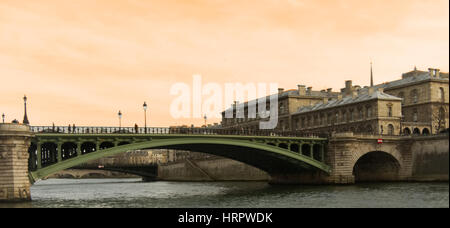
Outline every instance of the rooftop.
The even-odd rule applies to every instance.
[[[297,114],[309,112],[320,110],[337,107],[361,102],[366,101],[378,99],[379,100],[392,100],[401,101],[402,99],[385,93],[377,90],[370,94],[366,91],[365,93],[361,91],[360,94],[354,97],[352,96],[348,96],[344,97],[340,100],[338,99],[334,99],[327,102],[328,103],[321,102],[315,105],[311,106],[304,106],[298,109],[299,110],[293,114]]]

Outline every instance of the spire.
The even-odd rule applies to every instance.
[[[28,117],[27,116],[27,112],[26,105],[27,99],[26,94],[23,99],[24,99],[24,115],[23,124],[29,125]]]
[[[373,81],[373,75],[372,62],[370,64],[370,78],[371,76],[370,81],[370,86],[373,87],[374,86]]]

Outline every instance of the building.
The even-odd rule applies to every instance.
[[[324,99],[332,99],[337,97],[339,93],[337,92],[333,92],[332,89],[317,91],[312,90],[312,86],[307,88],[305,85],[297,85],[298,89],[286,91],[282,88],[278,88],[278,108],[279,122],[277,126],[277,130],[292,130],[291,125],[291,120],[292,114],[296,112],[300,107],[313,105],[316,104]],[[248,113],[249,103],[255,102],[254,100],[240,104],[236,101],[231,107],[233,114],[233,118],[226,118],[225,115],[226,111],[222,112],[222,120],[221,127],[227,129],[236,129],[255,130],[259,129],[259,121],[265,120],[256,115],[256,118],[249,118]],[[244,113],[243,118],[236,118],[239,105],[243,105]],[[269,101],[266,104],[266,110],[269,110]],[[266,97],[267,102],[270,97]]]
[[[436,134],[449,128],[449,74],[440,72],[440,70],[431,68],[427,71],[420,71],[414,68],[414,70],[403,74],[401,79],[373,86],[373,75],[371,75],[371,87],[353,86],[351,80],[345,81],[345,86],[338,94],[330,89],[326,91],[314,91],[299,85],[297,90],[283,91],[283,88],[279,90],[278,110],[279,114],[278,124],[275,130],[288,131],[297,131],[308,133],[352,132],[357,133],[390,135],[411,134]],[[245,113],[245,118],[237,118],[236,111],[239,103],[232,104],[233,118],[225,118],[225,110],[222,114],[222,128],[230,129],[258,130],[260,118],[251,118],[247,117],[248,109],[248,102],[244,103]]]

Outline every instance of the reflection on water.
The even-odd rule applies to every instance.
[[[139,179],[50,179],[35,183],[31,188],[33,202],[12,204],[0,204],[0,207],[158,207],[168,207],[172,208],[189,207],[237,207],[266,208],[293,207],[297,208],[314,207],[449,207],[449,183],[372,183],[343,186],[273,186],[263,182],[143,182]]]

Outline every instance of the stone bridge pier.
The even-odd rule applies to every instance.
[[[8,124],[0,124],[0,202],[15,201],[27,201],[31,200],[30,189],[30,184],[28,174],[28,160],[29,156],[28,149],[30,145],[32,135],[29,126],[20,124]]]
[[[351,184],[357,182],[390,181],[448,181],[449,163],[449,152],[448,135],[442,135],[418,137],[412,136],[401,137],[395,136],[355,135],[352,133],[340,133],[332,136],[329,140],[328,151],[326,160],[332,171],[329,176],[325,178],[325,182],[335,184]],[[380,143],[378,139],[382,140]]]

